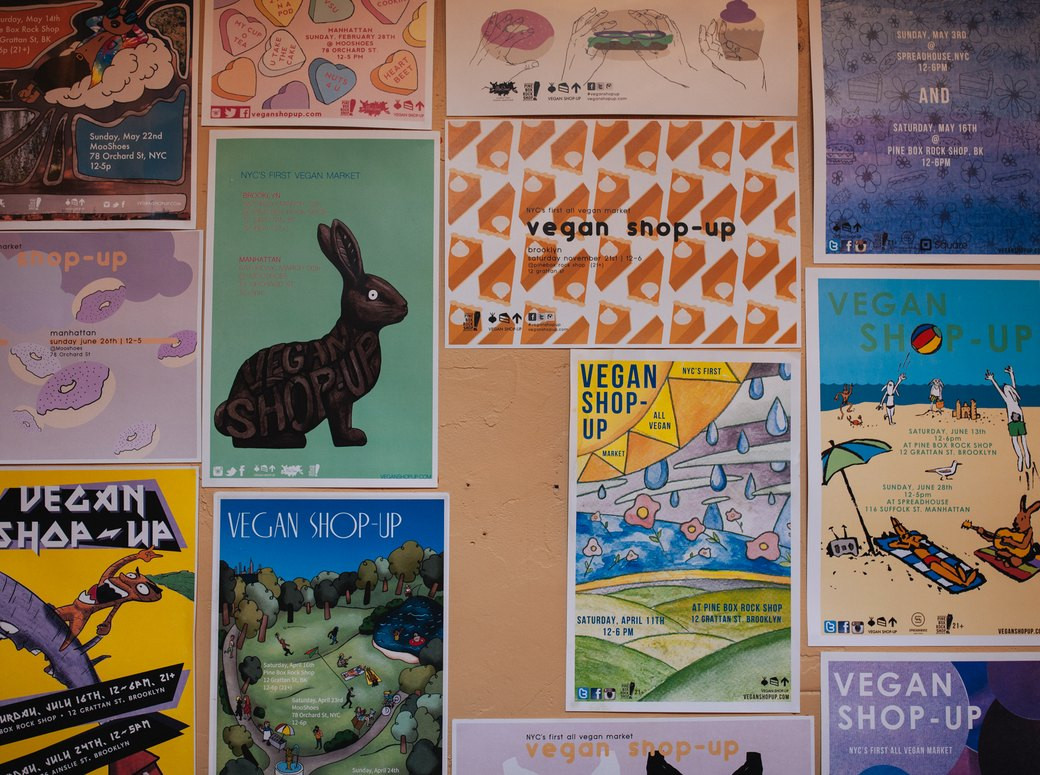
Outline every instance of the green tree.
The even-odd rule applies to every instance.
[[[403,669],[399,676],[399,685],[401,690],[407,694],[414,694],[421,695],[436,672],[435,667],[428,665],[423,665]]]
[[[423,548],[416,541],[407,541],[400,547],[392,552],[389,557],[389,569],[398,579],[395,595],[401,595],[404,584],[413,581],[419,573],[424,556]]]
[[[363,606],[369,606],[371,599],[371,592],[378,580],[378,571],[375,562],[371,560],[364,560],[359,567],[357,575],[357,585],[364,589]]]
[[[242,725],[231,725],[224,728],[222,732],[222,738],[236,757],[243,757],[254,765],[258,764],[251,750],[254,743],[249,731]]]
[[[414,742],[418,739],[418,730],[416,721],[412,714],[406,711],[401,711],[398,714],[391,728],[391,733],[394,738],[400,742],[400,750],[402,754],[407,753],[407,743]]]
[[[255,602],[244,598],[239,604],[235,611],[234,617],[239,634],[236,646],[240,650],[243,646],[246,638],[256,637],[263,620],[263,613]]]

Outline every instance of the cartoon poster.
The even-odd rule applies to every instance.
[[[448,346],[501,347],[798,345],[800,338],[798,171],[794,122],[645,120],[447,121],[445,340]]]
[[[0,344],[7,359],[0,371],[3,421],[0,425],[0,462],[9,464],[90,463],[147,459],[151,462],[183,462],[199,460],[201,288],[201,236],[199,232],[37,232],[7,233],[0,243]]]
[[[436,481],[436,334],[434,304],[437,240],[438,134],[242,131],[212,131],[206,304],[208,376],[205,387],[203,477],[206,486],[432,486]]]
[[[344,775],[441,772],[444,764],[446,664],[447,496],[442,494],[403,494],[261,493],[217,493],[214,508],[214,627],[216,670],[211,709],[209,772],[237,772],[239,767],[271,773],[335,772]]]
[[[899,2],[883,4],[867,0],[819,0],[810,4],[815,135],[815,259],[826,262],[1028,262],[1040,251],[1040,237],[1033,226],[1037,218],[1040,135],[1035,120],[1040,81],[1035,31],[1040,15],[1033,3],[1009,3],[1004,0],[948,0],[925,3]]]
[[[208,0],[203,98],[203,123],[212,125],[367,126],[391,128],[431,129],[434,0],[283,0]]]
[[[195,598],[197,471],[187,468],[143,469],[94,468],[90,469],[0,469],[0,652],[4,669],[0,693],[0,773],[135,774],[150,772],[186,773],[194,771],[194,602]]]
[[[194,0],[34,0],[30,2],[5,2],[0,16],[0,152],[0,228],[37,229],[108,227],[115,221],[122,228],[167,226],[191,228],[194,224],[194,105],[196,17]]]
[[[798,578],[791,565],[799,555],[798,456],[799,377],[796,357],[759,352],[575,351],[571,361],[571,464],[568,626],[568,710],[643,712],[793,712],[798,710]]]
[[[823,653],[822,658],[822,775],[869,775],[884,773],[904,773],[908,775],[1000,775],[1035,772],[1040,758],[1040,654],[1028,652],[1004,653]]]
[[[689,717],[680,719],[655,718],[565,719],[455,719],[453,726],[453,774],[458,775],[606,775],[748,775],[775,772],[809,774],[815,772],[812,717],[717,718]]]
[[[520,5],[479,0],[454,0],[447,4],[447,47],[448,115],[464,116],[527,115],[673,115],[794,116],[797,112],[797,26],[794,0],[658,0],[650,10],[613,2],[602,5],[529,0]]]
[[[809,364],[808,427],[810,642],[817,645],[1040,644],[1040,612],[1034,604],[1040,555],[1031,520],[1040,506],[1037,464],[1027,431],[1040,421],[1040,333],[1035,328],[1033,311],[1040,302],[1040,273],[838,269],[807,272]]]

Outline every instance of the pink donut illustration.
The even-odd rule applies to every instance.
[[[15,422],[24,432],[32,434],[43,432],[31,407],[20,406],[10,412]]]
[[[168,338],[175,340],[175,343],[164,343],[159,346],[157,356],[160,362],[165,366],[179,367],[194,361],[197,351],[198,338],[196,330],[186,329],[171,333]]]
[[[113,450],[116,455],[139,456],[150,451],[157,445],[159,438],[159,430],[156,424],[148,421],[142,421],[132,425],[122,432],[114,445]]]
[[[72,308],[73,315],[78,322],[88,324],[95,324],[105,320],[114,315],[126,300],[126,288],[122,282],[110,277],[97,280],[84,287],[75,297]]]
[[[46,379],[61,368],[61,364],[58,358],[50,353],[48,347],[34,343],[25,342],[11,347],[8,358],[8,362],[13,372],[22,380],[31,384],[42,385]]]
[[[95,418],[107,405],[115,391],[115,378],[108,367],[98,362],[82,361],[63,368],[50,377],[40,390],[36,401],[36,413],[42,423],[48,426],[66,428],[81,425]]]

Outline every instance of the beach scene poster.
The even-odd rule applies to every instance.
[[[374,492],[359,496],[328,493],[249,492],[217,494],[214,507],[214,652],[216,670],[211,699],[210,773],[262,772],[266,775],[417,773],[444,771],[446,587],[447,495],[437,493],[391,496]]]
[[[798,483],[799,373],[795,356],[752,352],[575,351],[572,355],[568,635],[568,711],[678,712],[798,711],[798,580],[791,563],[800,554]]]
[[[1035,644],[1040,642],[1040,614],[1035,605],[1040,556],[1031,520],[1040,507],[1039,473],[1028,432],[1040,422],[1040,339],[1033,318],[1040,295],[1040,274],[1023,272],[811,270],[807,277],[809,542],[809,640],[815,645]]]

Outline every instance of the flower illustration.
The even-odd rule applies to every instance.
[[[753,560],[762,558],[767,560],[774,561],[780,558],[779,538],[778,534],[772,531],[766,531],[746,544],[746,553],[748,559]]]
[[[602,556],[603,552],[602,547],[598,540],[594,536],[588,540],[588,542],[582,550],[582,554],[587,557],[591,557]]]
[[[845,11],[841,17],[840,24],[847,29],[851,30],[855,28],[857,24],[857,21],[854,15],[849,11]]]
[[[1036,93],[1028,88],[1028,82],[1024,79],[1015,81],[1010,74],[1004,74],[1003,79],[1003,87],[998,86],[994,92],[999,97],[998,106],[1001,110],[1009,110],[1013,118],[1018,118],[1021,114],[1033,112],[1032,100],[1036,98]]]
[[[872,206],[870,201],[865,198],[858,203],[858,207],[860,211],[864,214],[869,214]]]
[[[634,549],[630,549],[625,556],[626,561],[633,561],[638,559],[639,555]]]
[[[979,40],[985,38],[989,32],[989,26],[985,19],[984,14],[977,12],[973,13],[969,12],[963,16],[963,25],[968,34],[969,38]]]
[[[706,530],[702,520],[698,517],[694,517],[689,521],[681,525],[681,531],[689,541],[694,541]]]
[[[979,188],[986,179],[986,171],[980,161],[972,159],[962,162],[961,169],[961,178],[972,188]]]
[[[858,185],[868,193],[873,193],[878,190],[881,180],[881,175],[876,165],[873,164],[861,165],[856,168],[856,178]]]
[[[831,183],[834,185],[841,185],[844,180],[844,174],[842,170],[835,170],[831,175]]]
[[[940,203],[933,206],[932,211],[934,220],[939,229],[944,233],[950,233],[958,227],[960,222],[960,217],[955,207],[951,204],[944,203]]]
[[[889,110],[893,112],[898,111],[904,119],[909,119],[912,113],[920,112],[921,108],[918,98],[918,88],[915,81],[904,81],[898,77],[894,77],[892,83],[892,89],[885,91],[884,96],[890,100]]]
[[[625,512],[624,518],[626,523],[633,525],[647,528],[651,528],[654,524],[656,515],[661,507],[654,499],[644,493],[637,496],[634,504],[630,509]]]
[[[871,51],[880,51],[888,42],[888,36],[883,27],[883,25],[877,22],[864,24],[859,27],[859,38],[861,43]]]
[[[742,517],[742,513],[738,511],[734,508],[730,508],[725,514],[725,518],[729,521],[739,521]]]
[[[712,554],[711,549],[707,547],[702,547],[698,552],[699,556],[707,558],[711,558]]]

